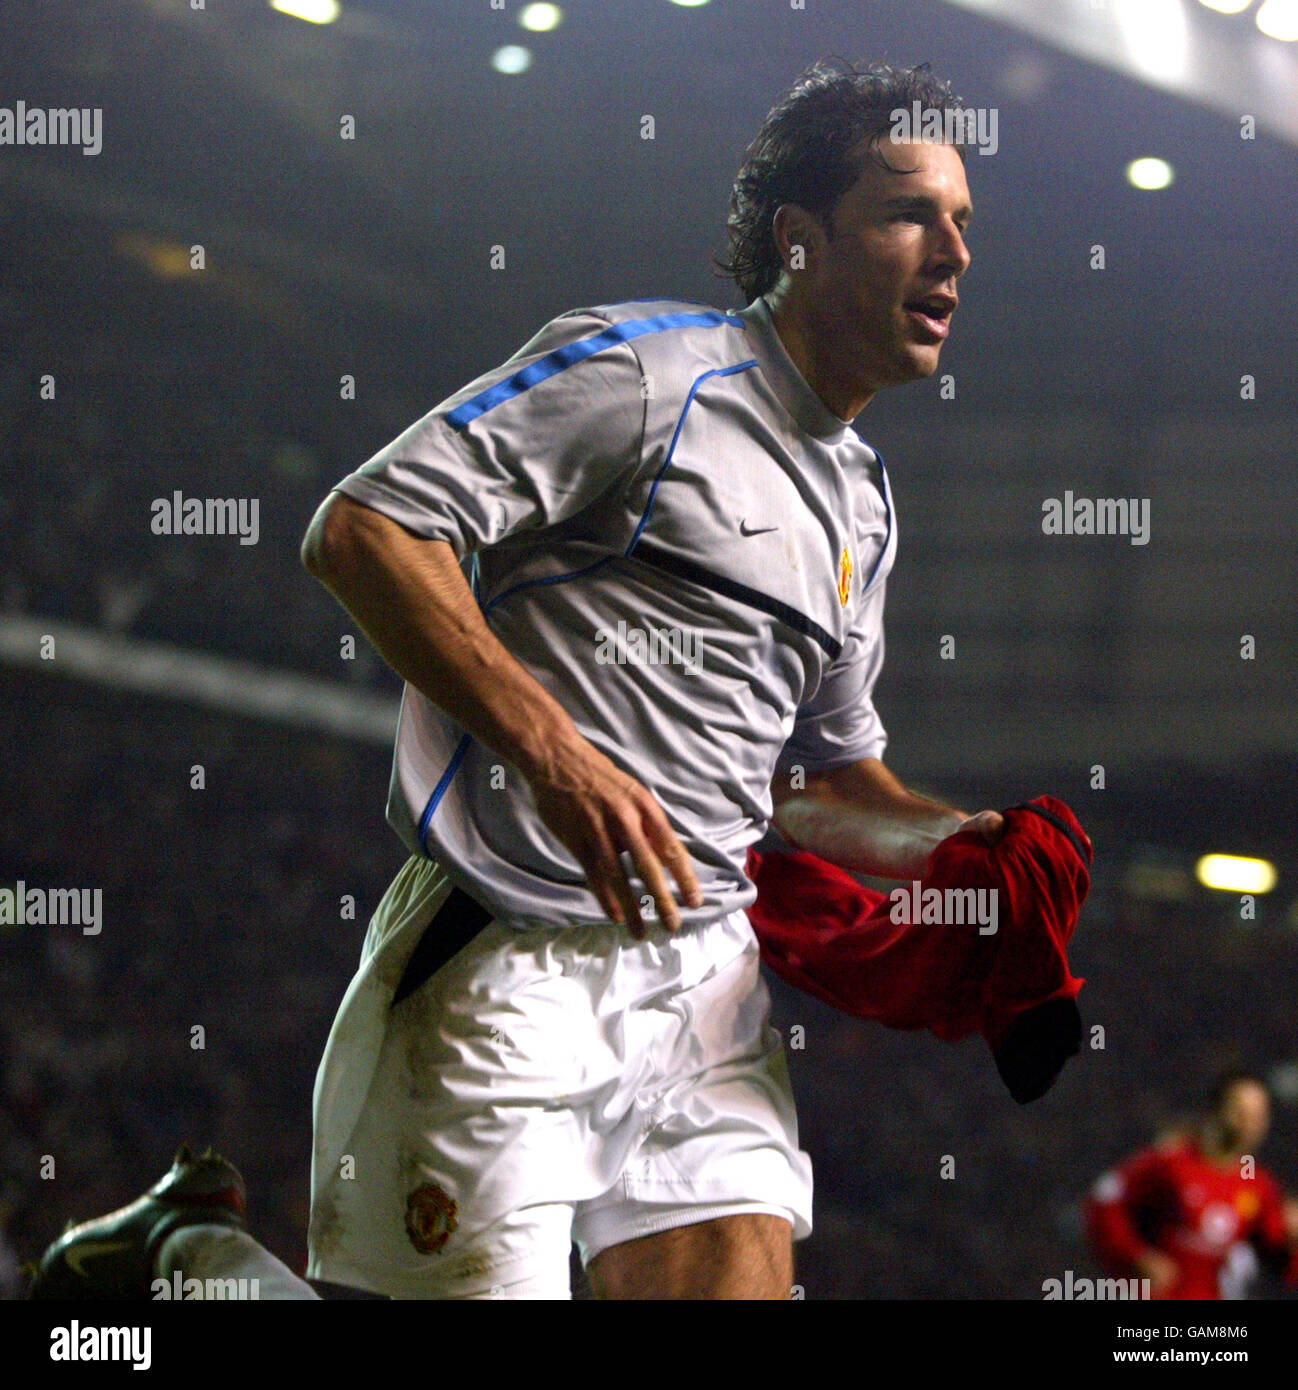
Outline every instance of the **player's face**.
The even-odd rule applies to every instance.
[[[1231,1087],[1223,1099],[1219,1114],[1220,1121],[1232,1146],[1242,1152],[1249,1152],[1263,1141],[1269,1129],[1269,1100],[1266,1090],[1255,1082],[1241,1082]]]
[[[957,300],[956,283],[971,261],[963,233],[973,213],[963,163],[953,145],[884,140],[875,147],[889,168],[867,159],[861,175],[836,208],[832,221],[833,238],[818,251],[810,288],[816,327],[832,339],[835,356],[852,356],[858,380],[871,391],[934,374]]]

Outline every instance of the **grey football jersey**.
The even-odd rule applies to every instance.
[[[744,873],[745,851],[768,831],[775,771],[824,770],[883,753],[887,737],[871,698],[883,657],[884,591],[898,536],[883,459],[817,398],[788,357],[762,298],[739,313],[668,301],[642,301],[573,311],[556,318],[507,362],[449,397],[335,489],[389,517],[419,537],[448,542],[465,567],[492,632],[569,714],[584,737],[653,792],[692,857],[706,900],[683,919],[701,923],[751,904],[756,892]],[[403,694],[387,817],[411,852],[435,857],[459,886],[512,926],[606,921],[574,858],[540,821],[529,786],[515,768],[468,736],[423,693],[407,684]]]

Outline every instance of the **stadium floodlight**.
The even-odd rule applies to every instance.
[[[710,0],[672,0],[672,3],[682,7],[697,7],[707,4]]]
[[[271,8],[286,15],[316,24],[326,24],[336,22],[341,12],[340,0],[270,0]]]
[[[1130,162],[1126,169],[1127,180],[1134,187],[1143,191],[1153,191],[1168,187],[1174,179],[1174,171],[1171,165],[1162,159],[1153,157],[1141,157]]]
[[[1185,77],[1189,67],[1189,32],[1186,12],[1181,0],[1113,0],[1113,14],[1130,62],[1139,72],[1161,83],[1180,83]]]
[[[1210,107],[1237,123],[1246,112],[1271,133],[1298,146],[1298,48],[1289,43],[1265,42],[1258,30],[1278,39],[1298,40],[1298,0],[1271,0],[1240,12],[1255,15],[1255,24],[1210,18],[1194,0],[946,0],[947,4],[1014,27],[1079,58],[1120,71],[1158,89]]]
[[[1240,13],[1247,9],[1253,0],[1200,0],[1201,4],[1214,11],[1224,14],[1231,15]]]
[[[563,17],[563,13],[559,5],[551,3],[530,3],[525,5],[519,13],[518,22],[525,29],[531,32],[549,32],[558,27]]]
[[[1274,888],[1277,878],[1275,867],[1268,860],[1221,854],[1210,854],[1198,859],[1195,868],[1196,876],[1202,885],[1211,889],[1237,893],[1266,894]]]
[[[1298,0],[1265,0],[1256,14],[1256,23],[1259,30],[1268,37],[1287,42],[1298,41]]]
[[[491,61],[492,67],[499,72],[512,75],[524,72],[532,65],[532,54],[526,47],[511,44],[500,47],[493,53]]]

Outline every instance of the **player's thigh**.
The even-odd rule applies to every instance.
[[[401,1297],[567,1297],[573,1209],[614,1185],[645,1122],[634,1106],[638,1070],[598,1016],[591,998],[617,942],[605,931],[538,930],[524,934],[494,922],[390,1011],[358,1119],[346,1143],[347,1171],[322,1184],[312,1211],[310,1271],[318,1277]]]
[[[726,1216],[674,1228],[606,1248],[588,1264],[587,1273],[593,1293],[600,1299],[790,1299],[793,1279],[793,1226],[788,1220],[764,1212]]]

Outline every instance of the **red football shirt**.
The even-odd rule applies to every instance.
[[[1107,1272],[1121,1278],[1137,1275],[1135,1260],[1151,1247],[1175,1260],[1179,1276],[1171,1287],[1154,1298],[1220,1300],[1221,1276],[1232,1247],[1243,1240],[1253,1244],[1262,1258],[1273,1264],[1286,1263],[1289,1282],[1298,1282],[1298,1264],[1287,1237],[1282,1190],[1270,1174],[1258,1166],[1250,1179],[1242,1176],[1239,1161],[1222,1166],[1206,1157],[1195,1139],[1183,1139],[1138,1154],[1097,1181],[1087,1204],[1087,1227],[1094,1249]]]

